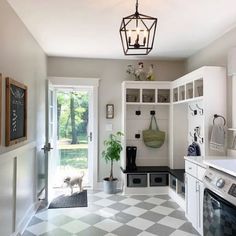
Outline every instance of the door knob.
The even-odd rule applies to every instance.
[[[43,148],[40,149],[45,151],[44,152],[44,153],[47,152],[48,152],[52,149],[54,148],[52,148],[50,143],[46,144],[45,144]]]

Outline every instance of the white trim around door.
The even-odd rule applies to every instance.
[[[89,172],[92,173],[91,184],[93,189],[97,189],[99,185],[98,180],[98,96],[99,78],[83,78],[61,77],[48,77],[48,78],[55,88],[59,87],[68,88],[75,88],[77,87],[81,89],[85,88],[90,90],[92,95],[92,107],[93,107],[91,116],[93,117],[92,131],[93,135],[93,145],[92,149],[93,151],[92,156],[93,158],[90,166],[89,167],[91,171]]]

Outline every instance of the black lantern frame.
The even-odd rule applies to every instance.
[[[148,55],[150,51],[151,51],[153,47],[156,30],[157,22],[157,18],[141,14],[138,11],[138,0],[136,2],[136,12],[133,14],[129,16],[123,18],[121,23],[120,30],[120,35],[122,43],[123,49],[125,55]]]

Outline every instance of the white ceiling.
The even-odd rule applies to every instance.
[[[8,0],[8,1],[44,50],[48,55],[93,58],[131,58],[127,56],[124,56],[119,35],[119,29],[122,17],[135,13],[135,0],[31,0]],[[232,28],[236,25],[236,0],[139,0],[139,12],[145,14],[158,18],[157,33],[153,51],[146,57],[151,58],[186,58],[206,46]]]

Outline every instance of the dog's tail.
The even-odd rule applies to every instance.
[[[82,173],[81,178],[83,178],[85,174],[83,170]]]

